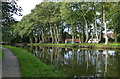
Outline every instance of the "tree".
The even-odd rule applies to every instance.
[[[117,29],[120,29],[120,20],[119,22],[120,18],[120,2],[116,3],[113,3],[113,4],[110,10],[111,11],[111,15],[110,20],[111,18],[110,23],[109,29],[113,30],[114,32],[115,43],[116,42],[120,42],[118,39],[120,39],[120,30]]]
[[[37,34],[33,31],[35,30],[36,32],[37,27],[36,29],[37,24],[35,23],[34,18],[33,20],[31,14],[28,15],[24,16],[20,22],[18,23],[16,27],[12,27],[14,28],[14,32],[17,36],[17,34],[21,36],[21,38],[28,37],[29,37],[30,42],[32,43],[33,41],[33,36],[34,36]],[[35,36],[34,38],[36,39]]]
[[[41,23],[43,24],[41,29],[43,29],[42,32],[42,39],[43,37],[42,41],[46,40],[43,38],[47,38],[45,36],[45,32],[47,29],[45,28],[49,28],[47,26],[51,27],[49,29],[49,33],[51,34],[52,42],[53,43],[59,43],[59,28],[58,23],[60,22],[60,18],[59,13],[60,15],[59,8],[60,7],[59,3],[56,3],[50,2],[48,3],[42,3],[36,6],[36,7],[33,11],[33,15],[35,16],[33,16],[36,22]]]
[[[71,39],[72,37],[72,41],[74,44],[74,39],[78,38],[82,40],[81,42],[88,42],[89,39],[91,39],[95,38],[100,41],[102,41],[102,35],[104,32],[105,40],[105,44],[108,44],[108,39],[107,32],[113,29],[117,40],[119,38],[119,34],[120,32],[116,29],[119,29],[119,25],[118,19],[119,21],[119,5],[115,3],[95,3],[97,2],[91,3],[72,2],[57,3],[53,2],[44,2],[39,4],[31,11],[31,14],[29,14],[23,17],[23,18],[17,25],[17,27],[14,27],[14,33],[15,33],[22,37],[20,38],[29,37],[31,41],[32,40],[38,42],[38,37],[40,42],[41,39],[43,41],[41,42],[59,43],[65,41],[61,39],[65,39],[68,37],[65,37],[65,31],[66,31],[66,35],[67,33]],[[66,29],[67,29],[69,30],[67,32]],[[113,13],[112,11],[113,9]],[[110,25],[110,29],[109,27]]]
[[[12,29],[14,28],[10,27],[15,23],[17,23],[13,17],[14,14],[21,16],[20,12],[22,11],[21,7],[19,7],[15,1],[11,2],[2,2],[2,12],[1,10],[2,14],[2,18],[1,19],[3,27],[2,28],[2,37],[4,42],[11,42],[13,35],[13,30]]]
[[[72,2],[66,3],[68,2],[64,3],[61,5],[61,9],[60,9],[62,20],[71,25],[70,26],[70,27],[67,28],[71,28],[72,36],[72,43],[74,43],[74,39],[76,38],[76,22],[77,24],[79,17],[78,19],[79,15],[77,12],[77,8],[74,7],[77,6],[76,3],[70,3]]]
[[[110,12],[110,8],[112,7],[109,7],[113,5],[110,3],[103,3],[102,5],[103,9],[102,7],[103,13],[103,21],[105,32],[105,36],[104,34],[105,40],[105,45],[109,44],[108,43],[107,28],[108,28],[107,25],[107,20],[109,23],[110,19],[110,15],[111,17]]]

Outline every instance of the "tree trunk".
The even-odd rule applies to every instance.
[[[87,44],[89,36],[88,31],[88,27],[87,20],[85,24],[86,28],[86,41],[85,41]]]
[[[98,29],[96,19],[96,8],[94,4],[94,18],[95,24],[96,36],[97,42],[98,40]],[[97,43],[98,45],[98,42]]]
[[[52,39],[52,43],[54,43],[54,39],[52,27],[50,24],[50,30]]]
[[[29,38],[31,45],[33,42],[33,41],[32,37]]]
[[[102,37],[102,26],[103,22],[101,20],[100,28],[99,39],[99,43],[101,41]]]
[[[42,32],[42,33],[41,37],[42,35],[42,41],[44,44],[45,40],[44,30],[44,26]]]
[[[107,28],[105,18],[105,9],[103,9],[103,20],[105,31],[105,36],[104,34],[105,40],[105,45],[109,44],[108,43],[108,39],[107,32]]]
[[[102,10],[101,15],[101,19],[100,28],[99,39],[99,43],[102,39],[102,32],[103,20],[103,6],[101,5]]]
[[[55,43],[57,43],[57,32],[55,31],[57,31],[56,27],[57,27],[55,23],[54,26],[55,24],[54,28],[55,27],[53,30],[54,34]]]
[[[93,41],[93,40],[95,32],[95,25],[93,23],[93,31],[91,39],[91,44]]]
[[[96,32],[96,36],[95,39],[97,39],[97,41],[98,41],[98,31],[97,31],[98,30],[98,27],[97,27],[97,22],[96,22],[96,7],[95,7],[95,4],[93,4],[94,5],[94,24],[93,24],[93,33],[92,33],[91,42],[93,42],[93,39]],[[97,43],[98,43],[98,42]]]
[[[72,32],[72,43],[74,43],[74,34]]]
[[[56,31],[57,43],[58,44],[60,40],[59,35],[59,29],[57,25],[56,26]]]
[[[96,26],[96,33],[97,45],[99,42],[98,33],[97,28],[98,30],[97,24]]]
[[[79,33],[79,43],[81,43],[81,37]]]
[[[37,43],[38,39],[36,35],[34,38],[35,38],[35,43]]]
[[[85,42],[87,43],[89,38],[88,30],[88,26],[87,21],[83,13],[82,14],[85,22],[86,34],[86,38]]]
[[[105,45],[109,44],[108,43],[108,41],[107,30],[106,22],[104,22],[105,30]]]
[[[75,41],[74,42],[75,37],[74,32],[75,28],[74,30],[74,25],[72,25],[72,41],[73,45]]]
[[[101,18],[100,28],[99,39],[99,43],[101,41],[102,37],[102,32],[103,20],[103,9],[102,11],[101,15],[102,13]]]
[[[114,32],[115,43],[117,43],[117,34],[118,33]]]
[[[81,8],[81,13],[85,22],[85,26],[86,30],[85,28],[86,32],[85,31],[86,35],[86,39],[85,42],[87,43],[89,38],[88,29],[87,19],[85,18],[84,11],[83,13]],[[80,7],[81,7],[81,6],[80,5]]]
[[[38,41],[40,42],[40,34],[38,37]]]
[[[79,33],[79,43],[83,42],[82,41],[82,37],[81,39],[82,35],[81,32],[80,28],[81,30],[80,26],[78,27]]]
[[[85,34],[84,27],[83,25],[82,34],[82,43],[85,42]]]

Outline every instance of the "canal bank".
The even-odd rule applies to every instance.
[[[51,67],[42,62],[37,58],[34,56],[29,52],[21,48],[10,46],[2,46],[8,49],[13,52],[13,53],[17,58],[19,63],[20,69],[21,77],[60,77],[60,73]]]
[[[68,47],[77,48],[86,48],[99,49],[120,49],[120,43],[110,43],[107,45],[106,45],[103,43],[98,44],[92,43],[83,43],[77,44],[79,43],[71,44],[57,44],[45,43],[40,43],[42,44],[37,43],[29,44],[31,43],[25,45],[41,46],[48,46],[52,47],[50,46],[57,47],[55,46],[60,47],[66,47],[70,48]],[[23,45],[22,43],[21,45]]]

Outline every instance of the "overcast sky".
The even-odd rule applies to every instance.
[[[21,12],[23,16],[20,16],[14,15],[14,19],[15,17],[18,21],[22,19],[21,18],[25,15],[29,14],[31,11],[31,10],[35,8],[36,4],[38,4],[42,2],[42,0],[19,0],[17,3],[18,5],[22,7],[23,11]]]

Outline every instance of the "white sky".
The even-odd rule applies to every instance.
[[[36,4],[38,4],[42,2],[42,0],[19,0],[17,3],[18,5],[22,7],[23,11],[21,13],[23,16],[19,16],[15,15],[13,17],[19,21],[23,18],[22,17],[28,14],[32,11],[31,10],[35,8]]]

